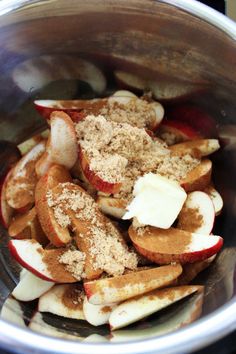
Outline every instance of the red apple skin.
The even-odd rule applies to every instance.
[[[54,280],[53,279],[46,276],[39,272],[33,268],[20,257],[19,256],[17,250],[12,241],[11,240],[8,244],[8,247],[10,252],[17,262],[23,266],[21,267],[23,267],[30,271],[30,272],[34,274],[40,278],[47,281],[54,282]]]
[[[181,138],[181,141],[192,140],[197,139],[201,139],[202,136],[190,126],[180,121],[174,120],[168,120],[166,119],[161,123],[160,128],[164,131],[168,131]]]
[[[90,169],[88,159],[86,155],[82,150],[83,149],[79,148],[79,159],[81,166],[82,169],[85,176],[92,186],[99,191],[110,194],[115,194],[119,192],[121,187],[121,183],[112,183],[104,181],[98,176],[97,176],[95,172]]]

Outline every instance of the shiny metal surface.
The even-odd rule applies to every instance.
[[[206,284],[206,292],[203,318],[186,328],[165,336],[151,338],[137,342],[130,339],[127,343],[101,343],[93,344],[60,340],[42,336],[32,333],[0,320],[0,344],[21,353],[94,353],[94,349],[99,353],[179,353],[188,352],[206,345],[225,335],[236,328],[235,270],[236,260],[236,170],[235,129],[229,128],[236,125],[236,104],[235,100],[236,86],[236,25],[224,16],[194,1],[186,0],[145,0],[92,0],[88,1],[76,0],[8,1],[2,0],[0,6],[0,139],[18,143],[43,128],[42,121],[34,112],[31,101],[35,98],[73,98],[78,96],[78,89],[74,71],[65,74],[65,54],[72,62],[78,56],[95,62],[104,72],[108,79],[107,93],[114,87],[113,70],[125,70],[156,81],[160,88],[160,98],[164,98],[165,88],[172,87],[172,101],[163,99],[164,105],[172,107],[176,97],[185,92],[183,99],[195,103],[202,107],[215,118],[221,131],[230,135],[230,144],[214,158],[215,169],[214,180],[225,201],[225,209],[216,229],[225,239],[225,246],[214,265],[204,273],[200,280]],[[0,281],[1,304],[17,282],[18,270],[15,263],[9,257],[7,246],[7,234],[1,228]],[[23,91],[15,77],[15,73],[27,60],[31,60],[32,67],[47,81],[47,85],[38,90],[31,86]],[[54,67],[46,70],[38,62],[49,55],[54,58]],[[54,77],[55,69],[57,72],[55,83],[50,83]],[[155,318],[150,328],[155,328]],[[22,77],[28,73],[21,70]]]

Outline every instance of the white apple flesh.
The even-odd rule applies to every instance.
[[[213,203],[210,197],[205,193],[201,191],[196,191],[188,194],[188,196],[182,209],[178,217],[178,221],[177,228],[187,231],[200,234],[209,235],[212,231],[214,225],[215,215],[215,211]]]
[[[155,290],[151,292],[146,294],[126,301],[117,306],[112,312],[109,319],[109,322],[111,330],[115,330],[129,325],[130,324],[138,321],[182,299],[200,290],[201,287],[188,285],[190,286],[183,286],[159,290]]]
[[[87,322],[88,322],[94,326],[97,326],[102,325],[108,323],[109,319],[111,313],[117,305],[117,304],[97,305],[95,305],[89,302],[86,296],[85,296],[83,304],[83,310],[84,316]]]
[[[222,210],[223,206],[223,200],[220,194],[213,186],[210,185],[203,191],[208,194],[212,201],[214,206],[216,216],[220,214]]]
[[[10,296],[5,300],[5,301],[2,307],[1,312],[1,318],[12,323],[17,325],[21,327],[26,327],[24,320],[23,312],[20,305],[18,301]]]

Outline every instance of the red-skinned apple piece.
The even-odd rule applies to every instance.
[[[185,141],[199,139],[201,138],[200,134],[193,129],[193,128],[182,122],[181,122],[174,120],[170,120],[164,119],[158,128],[157,132],[157,136],[164,140],[168,145],[171,145],[179,143]]]
[[[129,235],[137,251],[148,259],[159,264],[168,264],[172,262],[178,262],[182,264],[195,262],[204,260],[219,252],[223,244],[223,239],[219,236],[210,236],[193,233],[173,228],[167,229],[168,230],[152,227],[147,227],[143,230],[141,236],[133,226],[130,226],[129,231]]]
[[[120,219],[123,217],[126,211],[126,209],[125,209],[128,203],[126,200],[122,199],[114,198],[112,197],[98,196],[97,203],[99,208],[103,213],[114,217]]]
[[[216,139],[198,139],[194,140],[188,141],[173,145],[169,147],[172,153],[172,154],[180,156],[184,155],[189,154],[194,157],[201,158],[209,155],[215,152],[220,148],[219,141]]]
[[[18,163],[14,166],[10,175],[7,181],[6,190],[6,198],[7,202],[12,208],[17,209],[23,208],[34,202],[34,192],[35,186],[37,182],[37,177],[35,171],[35,165],[38,160],[45,151],[45,142],[43,141],[38,144],[18,161]]]
[[[132,297],[143,294],[158,288],[170,285],[182,272],[182,266],[178,265],[169,265],[161,267],[149,269],[137,272],[132,272],[121,276],[101,279],[84,283],[84,288],[89,302],[95,305],[103,305],[123,301]]]
[[[115,330],[124,327],[140,320],[156,312],[161,310],[186,297],[194,293],[203,291],[203,287],[194,285],[190,285],[188,286],[182,286],[157,290],[155,290],[149,293],[127,300],[116,307],[112,312],[109,319],[109,322],[111,330]]]
[[[216,216],[220,214],[222,210],[223,206],[223,200],[219,192],[211,185],[210,185],[204,189],[204,192],[208,194],[212,201],[214,206]]]
[[[71,177],[68,172],[63,166],[58,165],[54,165],[48,170],[47,174],[40,178],[36,186],[35,193],[35,204],[38,217],[42,228],[44,232],[53,245],[59,247],[64,245],[69,242],[70,242],[71,238],[68,228],[62,228],[57,222],[54,216],[53,210],[48,206],[47,197],[47,193],[60,183],[70,182],[72,181]]]
[[[14,210],[8,204],[6,198],[6,190],[7,182],[12,172],[12,170],[10,170],[7,174],[7,175],[2,178],[0,182],[0,220],[2,224],[6,229],[9,226],[12,216]]]
[[[185,189],[186,192],[198,191],[202,191],[203,190],[209,185],[211,181],[212,167],[212,162],[208,159],[202,159],[199,165],[198,165],[187,174],[180,182],[181,186]]]
[[[210,197],[205,193],[201,191],[196,191],[188,194],[188,196],[182,209],[178,217],[178,221],[177,228],[194,233],[197,233],[205,235],[209,235],[212,231],[214,225],[215,215],[215,211],[213,203]]]
[[[20,264],[29,271],[38,277],[42,279],[50,282],[61,283],[71,283],[79,281],[75,278],[66,270],[64,265],[59,262],[59,257],[67,250],[62,248],[54,249],[44,250],[40,244],[34,240],[9,240],[9,249],[12,255],[16,260]]]

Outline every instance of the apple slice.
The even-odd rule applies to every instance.
[[[184,142],[170,146],[169,148],[174,155],[182,156],[188,154],[192,155],[191,156],[199,158],[207,156],[215,152],[220,148],[219,141],[216,139],[195,139],[197,140],[193,140]]]
[[[201,137],[198,132],[197,132],[191,127],[186,124],[176,120],[169,120],[165,119],[158,128],[157,135],[159,137],[166,142],[168,146],[175,144],[186,141],[191,140],[200,139]]]
[[[180,285],[184,285],[188,284],[201,272],[205,269],[209,267],[216,257],[216,254],[205,260],[197,262],[191,264],[187,264],[183,265],[183,271],[179,278],[178,279],[177,284]]]
[[[74,340],[82,340],[85,338],[70,334],[50,325],[43,320],[43,316],[40,312],[36,312],[33,317],[32,317],[28,327],[30,329],[33,331],[49,336],[65,339]]]
[[[126,211],[125,209],[127,205],[128,204],[126,200],[110,197],[98,196],[97,203],[99,208],[103,213],[116,218],[121,219],[124,215]]]
[[[13,79],[17,86],[23,91],[27,93],[37,91],[41,89],[52,81],[67,79],[79,80],[87,82],[95,92],[102,93],[105,89],[106,85],[106,81],[105,77],[99,68],[92,63],[88,61],[73,55],[44,55],[40,56],[37,56],[31,59],[26,60],[16,66],[13,72]]]
[[[100,177],[92,170],[91,171],[90,166],[89,159],[85,152],[81,149],[79,149],[79,159],[82,170],[85,176],[89,182],[96,190],[101,191],[105,193],[115,194],[119,192],[121,187],[121,183],[114,183],[105,181]]]
[[[9,206],[6,199],[6,188],[7,184],[12,172],[12,168],[7,174],[7,175],[2,178],[0,182],[0,220],[2,224],[5,228],[8,228],[9,225],[14,211],[12,207]]]
[[[20,214],[15,216],[9,226],[8,231],[9,236],[13,237],[17,239],[30,239],[30,238],[34,239],[43,245],[44,245],[48,244],[48,240],[43,231],[37,217],[36,210],[37,209],[33,208],[24,214]]]
[[[37,180],[35,169],[35,165],[37,161],[41,156],[45,150],[45,143],[46,142],[42,141],[20,159],[13,169],[8,179],[6,187],[6,199],[9,205],[13,208],[18,209],[23,208],[28,205],[34,202],[34,191]]]
[[[180,181],[181,186],[185,189],[186,192],[198,191],[202,191],[203,190],[209,185],[211,181],[212,167],[212,163],[211,161],[207,159],[203,159],[200,163],[185,176],[185,178]]]
[[[203,292],[200,291],[185,299],[185,301],[172,309],[166,309],[166,313],[161,315],[158,319],[155,319],[155,322],[146,328],[142,329],[135,328],[134,330],[128,329],[113,331],[112,334],[111,342],[115,342],[145,340],[145,339],[160,336],[172,332],[185,326],[193,322],[200,317],[202,311],[203,297]]]
[[[2,307],[1,312],[1,318],[5,320],[15,324],[21,327],[26,327],[24,320],[24,316],[19,302],[10,296],[5,300],[5,301]]]
[[[28,139],[21,143],[17,146],[19,150],[20,151],[22,156],[26,154],[43,139],[47,139],[49,134],[49,130],[47,129],[42,132],[42,133],[35,135],[32,137]]]
[[[153,291],[144,295],[127,300],[119,305],[114,309],[113,309],[109,319],[109,322],[111,330],[115,330],[129,325],[130,324],[138,321],[182,299],[194,293],[199,291],[203,292],[203,287],[199,286],[182,286],[158,290]]]
[[[214,225],[215,215],[215,211],[213,203],[210,197],[205,193],[201,191],[196,191],[188,194],[188,196],[182,209],[178,217],[178,221],[177,228],[183,230],[188,231],[194,233],[209,235],[212,231]]]
[[[83,304],[83,308],[84,316],[87,322],[88,322],[94,326],[97,326],[102,325],[108,323],[109,318],[111,313],[117,305],[117,304],[97,305],[91,304],[88,300],[86,296],[85,296]]]
[[[181,104],[181,105],[169,107],[167,113],[167,117],[171,119],[180,121],[187,124],[192,127],[195,131],[199,132],[203,137],[210,138],[218,136],[217,127],[216,123],[212,116],[200,108],[195,106],[191,104]]]
[[[64,166],[69,169],[73,167],[78,157],[78,147],[75,129],[74,124],[71,119],[66,113],[58,111],[51,112],[50,121],[51,127],[50,136],[47,142],[46,148],[45,152],[41,158],[37,163],[36,168],[36,172],[38,176],[44,175],[53,164],[59,164]]]
[[[143,294],[152,290],[169,285],[174,280],[181,274],[183,268],[179,265],[169,265],[160,267],[131,273],[116,277],[101,279],[84,283],[84,288],[89,302],[95,305],[103,305],[123,301],[132,297]]]
[[[63,253],[67,251],[66,249],[54,249],[44,250],[40,244],[34,240],[11,240],[9,243],[9,249],[12,255],[16,260],[20,264],[25,268],[41,279],[51,282],[60,283],[72,283],[77,281],[65,268],[59,261],[59,257],[63,256]]]
[[[219,192],[211,185],[208,185],[204,190],[204,192],[208,194],[212,201],[214,206],[216,216],[220,214],[222,210],[223,206],[223,200]]]
[[[189,232],[173,228],[167,229],[168,230],[152,227],[146,227],[138,231],[132,226],[129,227],[129,235],[137,251],[148,259],[159,264],[167,264],[173,262],[178,262],[182,264],[188,263],[192,263],[206,259],[219,252],[223,244],[223,239],[219,236],[208,236]]]
[[[64,285],[56,285],[47,292],[40,297],[38,305],[38,311],[43,312],[49,312],[56,315],[68,318],[77,319],[81,320],[85,319],[83,311],[83,305],[84,295],[83,290],[81,285],[77,284],[67,284],[69,285],[62,284]]]
[[[51,288],[52,288],[55,283],[53,282],[46,281],[37,277],[29,271],[25,270],[25,272],[22,277],[21,277],[19,282],[12,292],[12,296],[18,300],[23,301],[31,301],[36,299],[46,292]]]
[[[60,183],[71,182],[71,177],[68,172],[63,166],[57,165],[53,165],[48,171],[38,182],[36,186],[35,193],[35,204],[38,217],[42,228],[44,232],[53,245],[57,247],[62,246],[71,241],[71,237],[68,228],[62,228],[57,222],[54,216],[53,210],[48,206],[47,197],[47,193]]]

